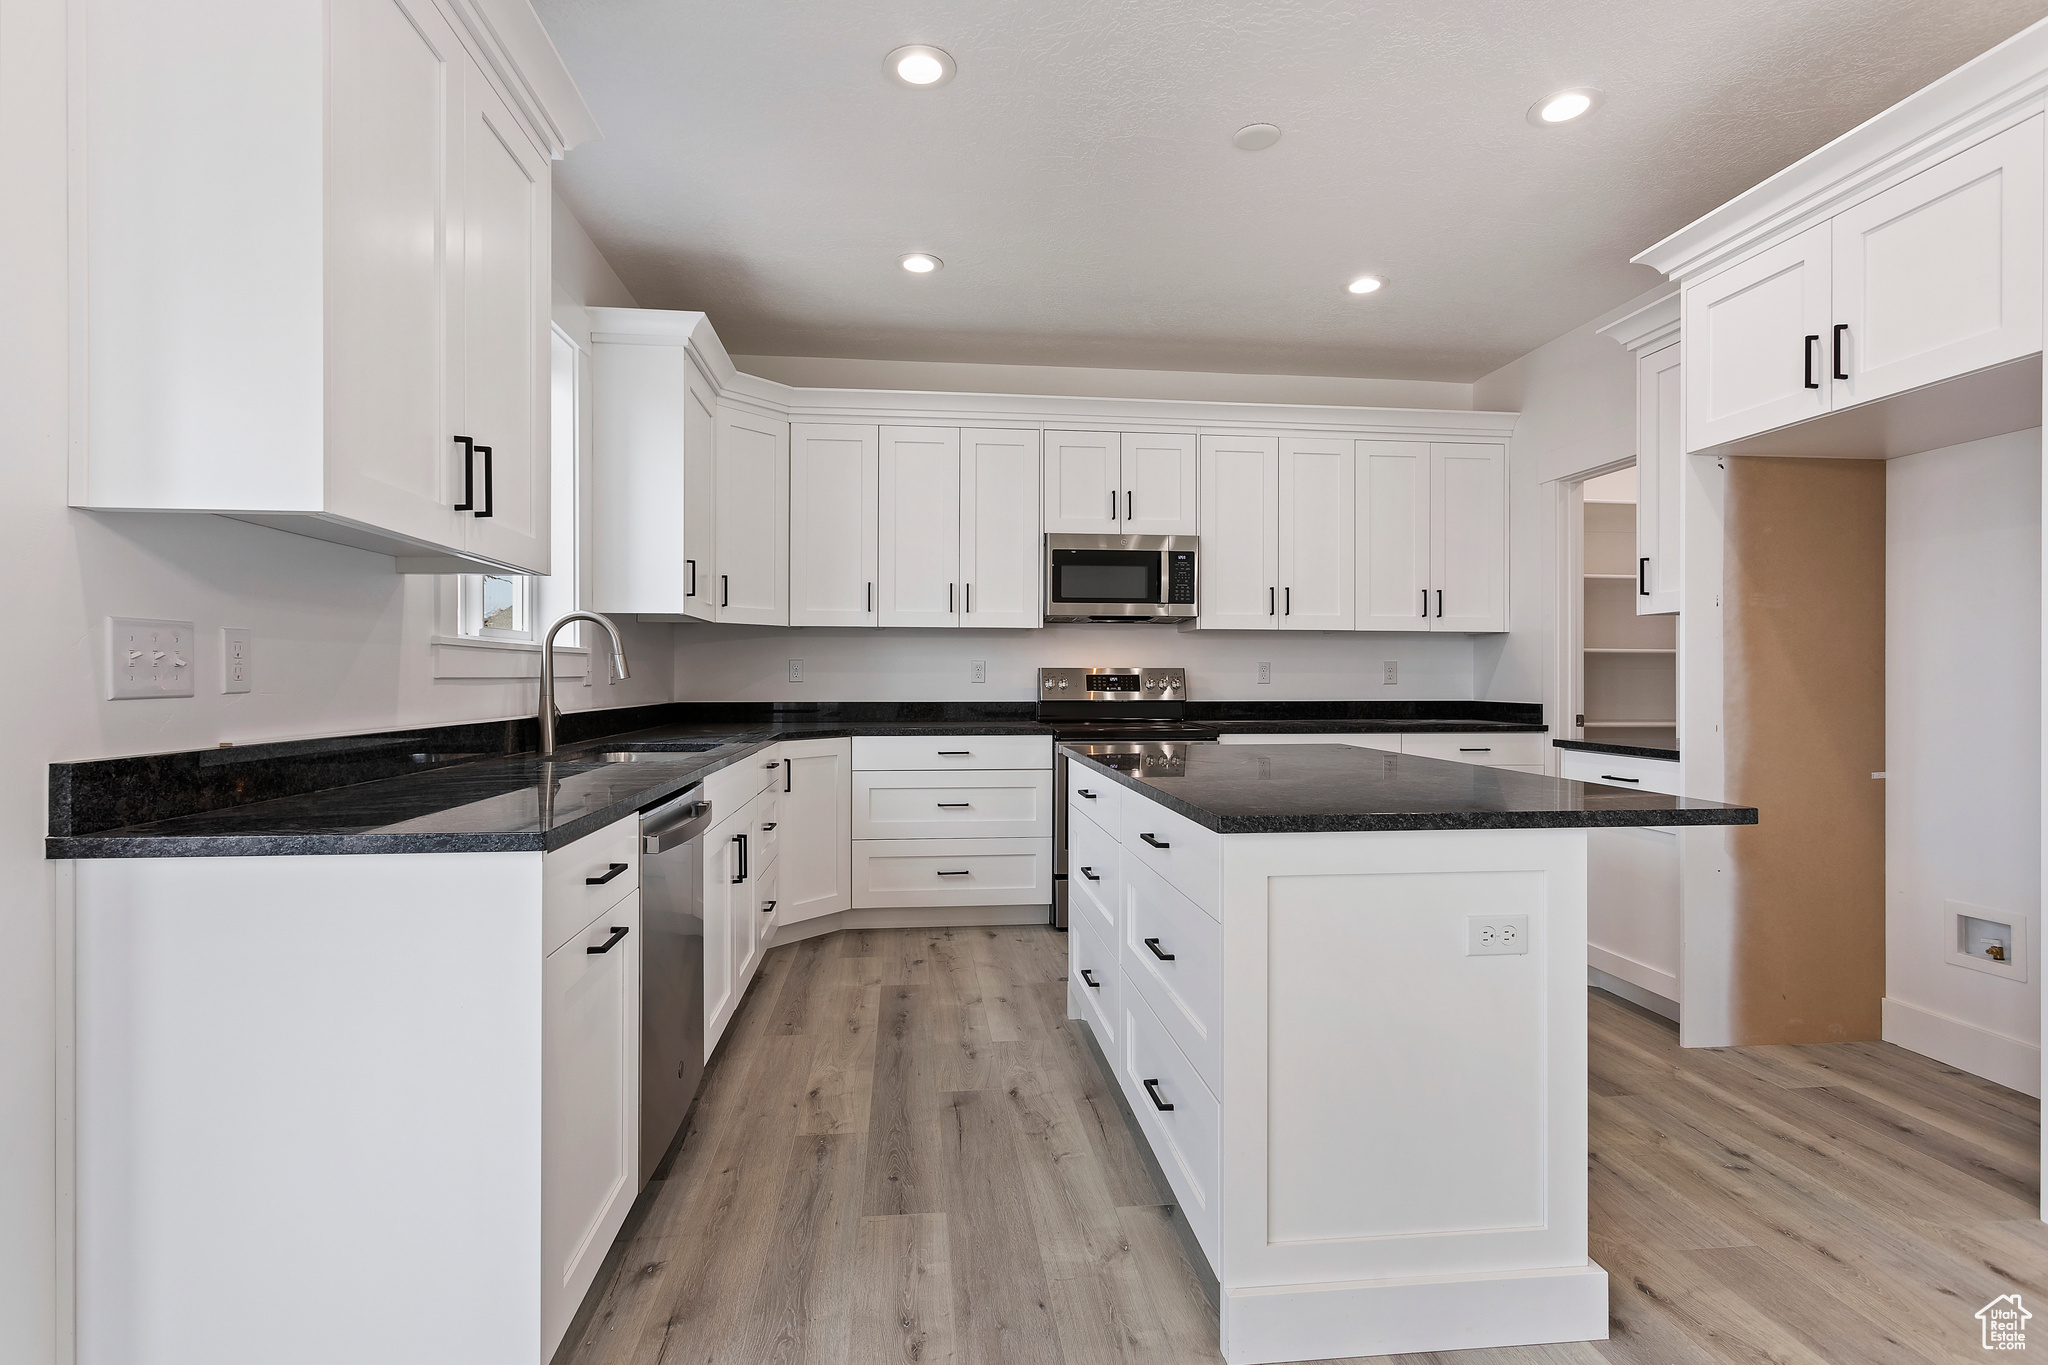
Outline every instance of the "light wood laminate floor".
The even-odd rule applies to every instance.
[[[1218,1361],[1215,1316],[1171,1229],[1166,1189],[1154,1184],[1092,1055],[1065,1019],[1065,936],[1041,927],[837,933],[770,952],[710,1069],[681,1146],[640,1201],[556,1365],[949,1365],[1183,1365]],[[2018,1289],[2032,1302],[2048,1349],[2048,1232],[2036,1218],[2038,1107],[2035,1101],[1884,1043],[1682,1051],[1666,1022],[1596,992],[1591,1003],[1591,1254],[1611,1273],[1610,1341],[1400,1358],[1463,1365],[1903,1364],[1984,1359],[1973,1314],[1993,1297]]]

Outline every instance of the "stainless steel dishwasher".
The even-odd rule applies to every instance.
[[[694,787],[641,814],[642,1042],[640,1185],[644,1188],[668,1150],[691,1103],[704,1068],[703,951],[703,837],[712,822],[712,805],[700,799],[701,787]]]

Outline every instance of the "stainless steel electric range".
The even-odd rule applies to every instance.
[[[1217,728],[1185,719],[1186,685],[1184,668],[1092,667],[1039,669],[1038,719],[1052,726],[1056,743],[1087,743],[1097,756],[1120,768],[1168,774],[1176,763],[1185,763],[1185,743],[1218,740]],[[1056,749],[1054,825],[1054,924],[1062,929],[1068,925],[1068,759]]]

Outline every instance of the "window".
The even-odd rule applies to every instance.
[[[533,578],[523,575],[501,574],[462,575],[458,583],[458,634],[489,640],[535,641],[532,618]]]

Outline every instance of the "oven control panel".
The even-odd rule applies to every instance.
[[[1109,701],[1161,700],[1182,701],[1187,700],[1184,668],[1097,667],[1093,668],[1040,668],[1039,673],[1039,696],[1044,700]]]

